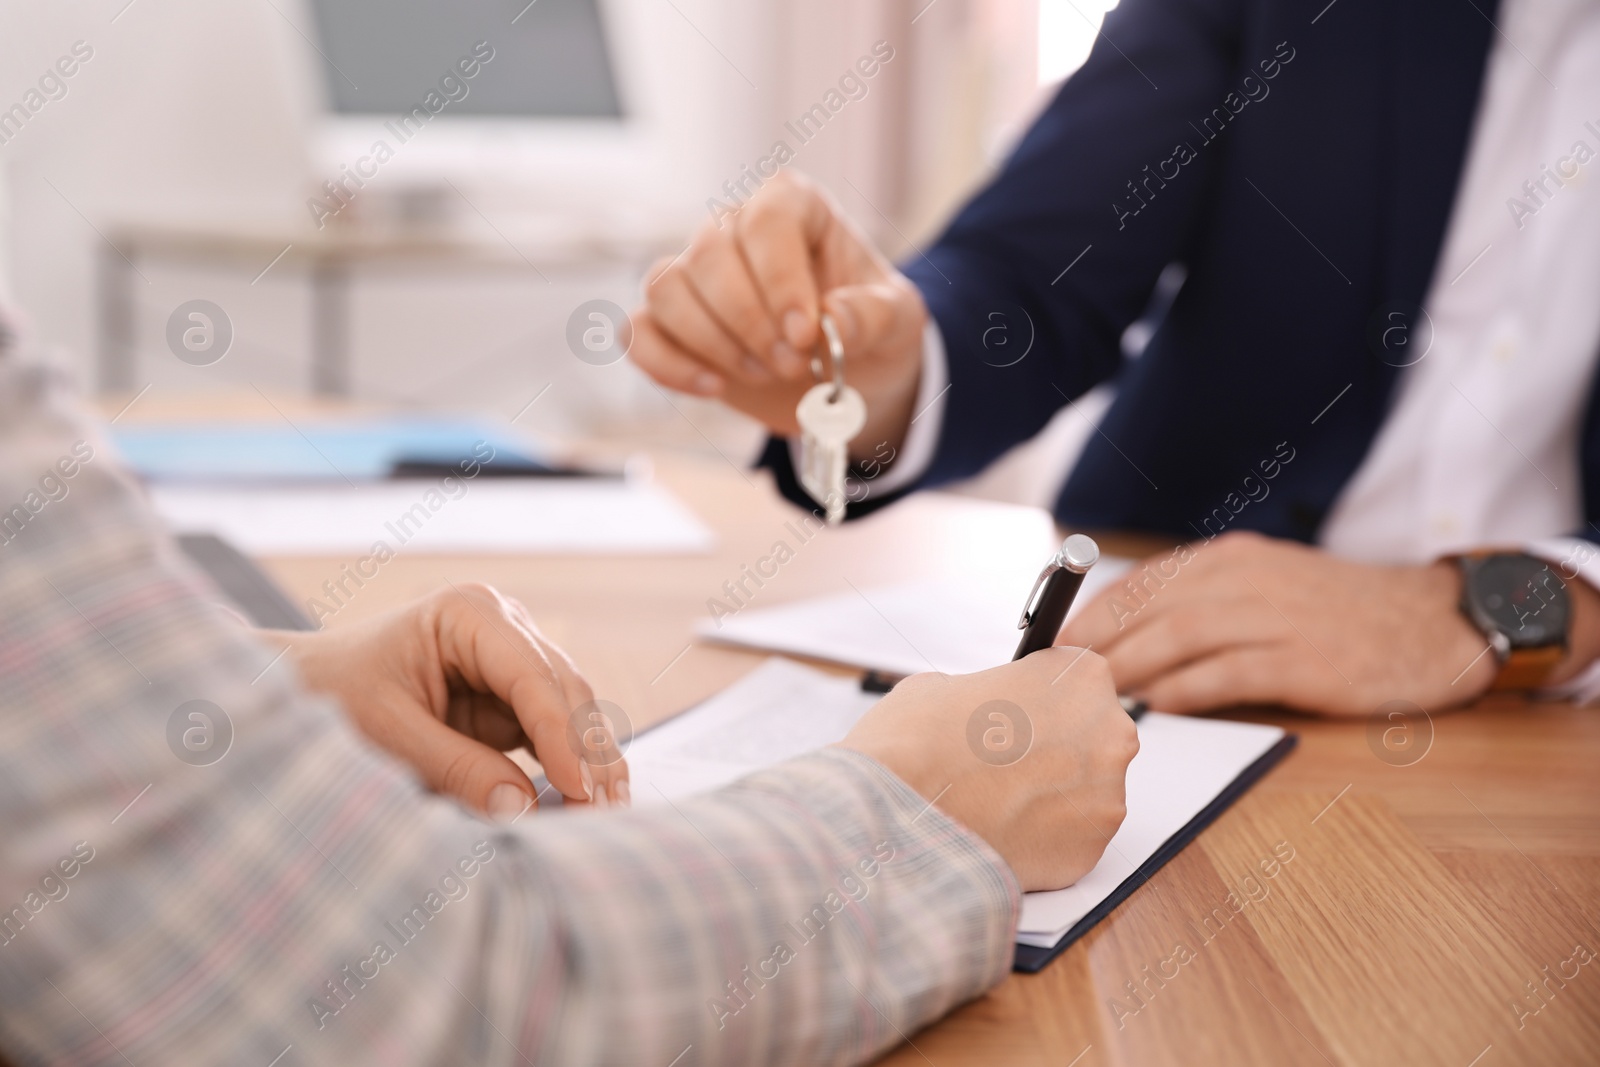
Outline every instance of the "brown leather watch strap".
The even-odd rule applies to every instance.
[[[1541,688],[1566,655],[1568,650],[1562,645],[1550,645],[1536,648],[1513,649],[1490,687],[1490,691],[1526,691]]]

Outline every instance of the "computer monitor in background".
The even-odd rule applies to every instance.
[[[341,114],[387,114],[409,111],[472,46],[480,46],[481,69],[473,73],[471,62],[462,73],[468,92],[447,104],[450,115],[616,120],[623,117],[603,23],[596,0],[541,0],[506,18],[512,0],[456,0],[448,5],[417,0],[314,0],[315,17],[326,56],[332,110]]]
[[[369,226],[406,227],[480,224],[479,216],[548,242],[636,241],[681,212],[671,208],[698,204],[673,190],[682,152],[673,152],[670,123],[660,122],[661,68],[643,35],[635,0],[308,0],[325,106],[315,153],[322,188],[307,209],[319,226],[357,222]]]

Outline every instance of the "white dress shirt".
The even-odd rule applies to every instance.
[[[1431,350],[1401,375],[1392,412],[1322,528],[1321,544],[1340,555],[1385,562],[1419,562],[1473,546],[1520,543],[1584,527],[1578,441],[1600,343],[1600,5],[1590,0],[1507,0],[1487,65],[1485,89],[1438,266],[1424,305],[1432,326]]]
[[[1422,563],[1470,547],[1516,545],[1566,567],[1600,589],[1600,546],[1564,536],[1584,526],[1578,441],[1600,344],[1600,5],[1591,0],[1505,0],[1488,58],[1483,95],[1436,272],[1425,300],[1426,326],[1416,330],[1391,413],[1321,530],[1321,546],[1341,556],[1384,563]],[[924,347],[924,375],[914,421],[899,459],[872,487],[880,493],[908,484],[927,470],[938,438],[948,373],[939,330],[931,326]],[[1583,697],[1600,694],[1599,663],[1575,684]]]

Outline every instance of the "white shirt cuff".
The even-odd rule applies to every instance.
[[[1547,538],[1528,543],[1524,548],[1528,553],[1551,564],[1562,581],[1582,580],[1594,588],[1600,589],[1600,545],[1578,538]],[[1567,682],[1541,691],[1542,695],[1588,704],[1600,699],[1600,660],[1596,660]]]
[[[870,495],[889,493],[908,486],[922,477],[931,465],[941,433],[946,395],[950,385],[944,344],[937,324],[930,317],[924,329],[922,373],[906,438],[897,454],[887,458],[890,465],[876,477],[863,479],[853,475],[847,478],[846,497],[850,502],[860,502]],[[800,469],[800,443],[798,438],[789,438],[791,461],[797,473]],[[863,464],[870,471],[874,460],[870,459]],[[876,457],[876,463],[885,462],[884,457]]]

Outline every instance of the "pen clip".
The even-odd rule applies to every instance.
[[[1059,558],[1052,558],[1037,576],[1035,584],[1029,594],[1018,624],[1017,629],[1025,629],[1030,625],[1035,604],[1035,600],[1047,579],[1054,573],[1062,568]]]

